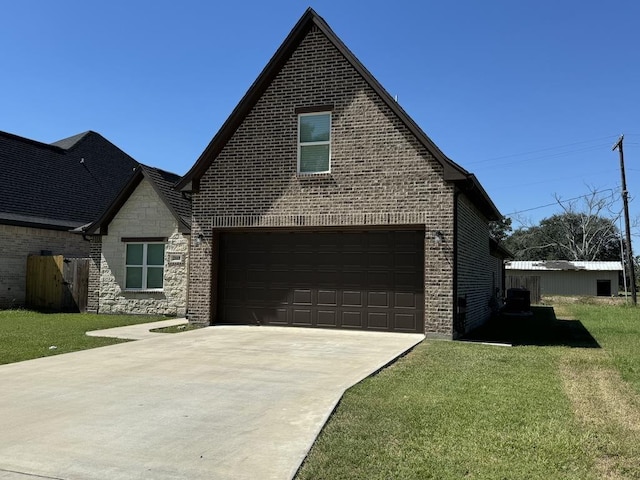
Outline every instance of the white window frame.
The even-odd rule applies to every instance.
[[[125,256],[124,260],[125,266],[124,283],[126,291],[145,292],[162,292],[164,289],[164,274],[166,270],[166,242],[143,242],[131,241],[129,242],[125,242]],[[163,265],[148,265],[147,261],[148,245],[163,244]],[[129,245],[143,245],[143,254],[142,258],[143,262],[141,265],[127,263],[127,250]],[[127,270],[129,267],[142,268],[142,287],[131,287],[127,286]],[[162,287],[158,288],[147,288],[148,272],[148,268],[162,268]]]
[[[326,174],[331,172],[331,142],[332,134],[331,136],[332,124],[332,111],[322,111],[303,113],[298,113],[297,150],[297,173],[300,175],[309,175]],[[318,116],[321,115],[329,115],[329,138],[327,141],[307,142],[301,142],[300,137],[300,133],[301,118],[305,116]],[[303,146],[313,146],[316,145],[329,145],[328,160],[328,169],[323,171],[305,172],[301,172],[301,152]]]

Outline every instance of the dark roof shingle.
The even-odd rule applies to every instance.
[[[131,176],[138,162],[96,132],[89,131],[51,144],[46,144],[0,131],[0,223],[36,226],[57,229],[66,229],[79,226],[95,220],[112,201]]]
[[[156,168],[140,164],[135,173],[123,187],[114,200],[98,219],[83,228],[86,233],[108,235],[108,226],[144,178],[148,180],[160,199],[170,211],[178,223],[179,232],[190,234],[191,220],[191,202],[184,194],[172,187],[181,179],[179,175]]]

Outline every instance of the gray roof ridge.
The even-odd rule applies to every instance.
[[[65,150],[69,150],[73,148],[77,145],[89,135],[91,134],[95,134],[97,133],[91,130],[87,130],[87,131],[70,136],[51,143],[51,145],[56,146]]]

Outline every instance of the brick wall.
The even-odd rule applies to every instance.
[[[100,285],[100,272],[102,248],[102,237],[98,235],[89,236],[90,240],[90,255],[88,287],[87,312],[96,313],[99,311]]]
[[[114,313],[155,314],[184,316],[186,312],[189,237],[179,232],[177,222],[148,181],[144,179],[119,211],[108,226],[108,235],[103,235],[100,256],[100,269],[95,268],[90,272],[94,276],[90,283],[90,290],[96,281],[95,275],[99,275],[98,313]],[[122,242],[123,237],[164,237],[168,239],[165,248],[164,286],[162,292],[125,290],[125,255],[126,243]],[[168,261],[171,254],[181,255],[182,262],[172,263]]]
[[[200,193],[194,195],[193,208],[194,225],[203,231],[211,245],[194,251],[190,287],[190,320],[202,324],[211,321],[211,289],[215,266],[207,256],[215,246],[211,234],[214,218],[226,217],[232,225],[234,217],[295,216],[297,222],[282,222],[279,226],[294,227],[302,222],[307,226],[327,225],[316,221],[321,215],[333,215],[340,225],[373,225],[353,218],[353,214],[389,213],[389,218],[400,218],[402,213],[420,213],[421,222],[416,228],[426,228],[425,289],[426,331],[451,336],[452,272],[451,254],[432,242],[434,231],[439,230],[453,239],[453,186],[442,180],[442,168],[319,30],[314,26],[200,181]],[[331,139],[331,173],[326,175],[297,176],[297,122],[296,107],[333,104]]]
[[[63,255],[69,258],[85,258],[89,256],[89,242],[84,240],[81,235],[73,234],[68,232],[7,225],[0,225],[0,243],[1,247],[0,260],[0,308],[9,308],[23,306],[25,301],[26,275],[27,256],[31,254],[39,255],[42,250],[50,251],[55,255]]]
[[[489,229],[487,220],[464,195],[459,195],[457,205],[457,295],[456,304],[462,306],[459,299],[466,299],[466,312],[464,319],[460,318],[460,323],[456,322],[456,330],[453,336],[459,336],[479,326],[487,320],[491,314],[490,303],[494,281],[493,276],[495,264],[490,252],[489,239]]]

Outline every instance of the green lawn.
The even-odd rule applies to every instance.
[[[426,341],[389,368],[349,390],[322,432],[298,474],[297,479],[525,479],[534,478],[563,479],[640,478],[640,391],[637,386],[640,363],[640,310],[617,306],[601,307],[577,305],[564,307],[560,319],[548,318],[549,309],[540,309],[542,330],[552,329],[553,335],[533,329],[534,322],[513,330],[521,346],[509,347],[491,346],[475,343]],[[528,330],[533,336],[528,343],[524,335]]]
[[[158,317],[123,315],[67,314],[48,314],[38,313],[26,310],[0,310],[0,364],[9,363],[119,343],[127,341],[113,338],[91,337],[84,335],[86,331],[161,320],[167,317]]]

